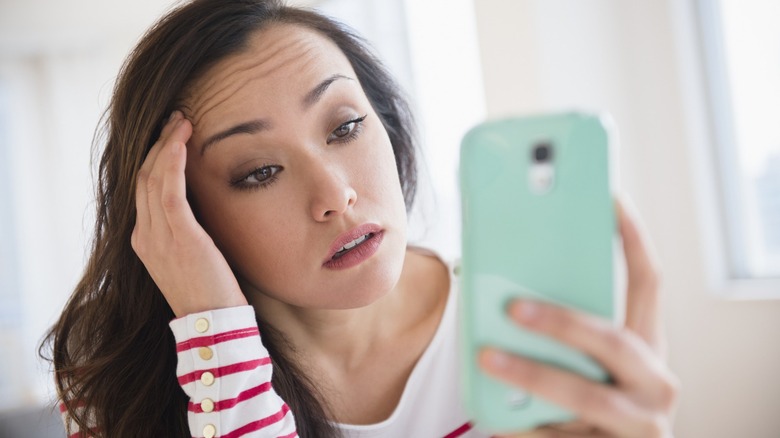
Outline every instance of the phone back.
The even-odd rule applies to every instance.
[[[478,428],[492,432],[507,432],[529,429],[541,424],[571,420],[573,416],[564,409],[488,377],[477,367],[476,356],[479,348],[489,345],[582,374],[594,380],[605,380],[609,377],[598,364],[578,351],[521,329],[507,317],[506,308],[514,297],[528,297],[582,310],[609,319],[616,317],[613,290],[613,244],[616,233],[614,202],[610,184],[610,144],[607,130],[599,117],[576,113],[509,119],[485,123],[468,132],[462,142],[460,171],[463,219],[460,316],[463,389],[466,405]]]

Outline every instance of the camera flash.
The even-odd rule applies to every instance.
[[[539,164],[534,164],[530,167],[529,176],[529,184],[531,192],[535,194],[542,195],[547,193],[552,189],[554,182],[554,169],[552,165],[547,163],[537,163]]]

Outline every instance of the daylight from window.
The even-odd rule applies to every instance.
[[[743,200],[741,230],[732,230],[744,244],[744,272],[737,272],[738,276],[753,277],[780,277],[780,132],[778,128],[780,112],[780,26],[776,25],[780,14],[780,2],[773,0],[721,0],[721,12],[724,52],[730,89],[737,163],[728,163],[738,175],[739,195]]]

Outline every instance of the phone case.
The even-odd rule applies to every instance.
[[[462,242],[460,326],[462,388],[466,407],[474,419],[476,428],[493,433],[512,432],[530,429],[542,424],[572,420],[574,415],[560,407],[489,377],[478,367],[476,359],[479,348],[489,345],[587,376],[591,379],[605,381],[609,377],[596,362],[570,347],[521,329],[507,317],[506,307],[514,297],[528,297],[578,309],[613,320],[616,314],[613,292],[613,247],[616,236],[616,225],[610,166],[610,135],[602,118],[580,112],[499,120],[479,125],[466,134],[461,144]],[[545,144],[551,152],[546,163],[537,161]]]

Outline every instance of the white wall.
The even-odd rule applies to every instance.
[[[169,6],[169,1],[111,2],[92,0],[12,0],[0,2],[0,87],[4,87],[6,124],[1,146],[9,162],[2,164],[12,188],[11,200],[1,206],[15,225],[11,241],[18,290],[2,294],[16,293],[19,297],[18,317],[21,323],[14,327],[0,325],[0,348],[5,358],[0,363],[0,409],[50,400],[51,380],[47,365],[38,359],[37,348],[45,331],[56,319],[79,278],[85,264],[88,241],[94,222],[90,146],[99,118],[109,99],[114,78],[124,57],[151,21]]]
[[[701,229],[712,228],[712,210],[702,198],[714,187],[701,166],[707,164],[709,147],[702,96],[693,25],[686,1],[538,0],[475,0],[488,114],[492,116],[569,108],[608,110],[615,118],[621,135],[621,184],[641,213],[661,261],[664,278],[665,314],[671,367],[682,380],[683,389],[675,433],[681,437],[776,437],[780,432],[780,380],[775,376],[780,366],[780,343],[775,339],[780,330],[780,301],[729,301],[716,297],[711,286],[708,248],[718,247],[703,240],[712,236]]]

